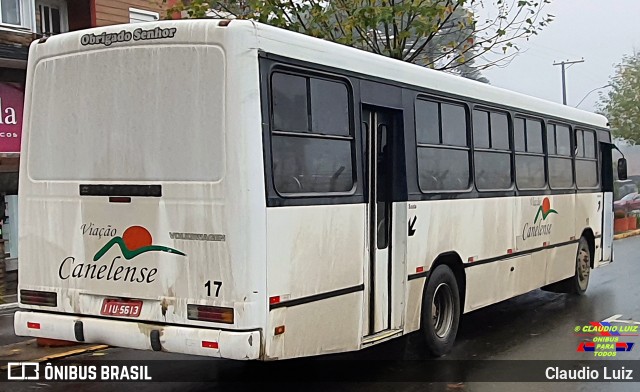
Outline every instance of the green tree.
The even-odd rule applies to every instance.
[[[614,74],[610,79],[611,90],[605,95],[600,94],[599,108],[602,113],[608,117],[613,135],[617,137],[622,138],[634,144],[640,144],[640,53],[635,52],[631,55],[624,56],[620,64],[616,65]]]
[[[446,25],[432,38],[423,51],[423,55],[416,59],[415,63],[426,66],[430,66],[431,59],[445,58],[448,48],[448,44],[453,41],[457,42],[463,40],[477,40],[474,29],[473,24],[463,23],[473,16],[466,8],[458,7],[451,16],[450,22]],[[478,50],[472,50],[466,55],[467,59],[464,62],[460,63],[454,68],[447,71],[464,77],[485,83],[489,83],[488,79],[482,75],[481,70],[485,67],[479,67],[476,63],[476,59],[474,55]]]
[[[169,18],[177,12],[184,12],[189,18],[201,18],[212,12],[219,17],[250,19],[405,61],[416,63],[438,70],[466,69],[467,74],[473,69],[483,69],[504,61],[517,53],[515,42],[535,35],[551,21],[553,16],[542,12],[550,0],[179,0],[177,4],[166,12]],[[489,60],[486,55],[499,54],[498,60]],[[480,17],[483,13],[491,17]]]

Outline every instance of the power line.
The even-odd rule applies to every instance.
[[[571,61],[567,60],[568,61],[557,62],[553,64],[554,66],[559,65],[561,65],[562,71],[562,82],[563,104],[567,106],[566,91],[566,70],[565,66],[567,65],[571,65],[584,62],[585,61],[583,58],[580,60],[575,60]]]

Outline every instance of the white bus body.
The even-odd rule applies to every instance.
[[[356,350],[420,329],[422,319],[433,320],[432,330],[444,325],[430,349],[437,355],[450,349],[460,313],[468,312],[559,281],[576,283],[580,238],[590,249],[582,254],[594,268],[611,261],[612,199],[605,172],[611,169],[607,121],[603,117],[249,21],[188,20],[118,25],[54,36],[32,44],[29,55],[20,179],[19,278],[20,308],[15,317],[16,334],[234,359],[282,359]],[[537,118],[547,131],[541,134],[540,147],[555,124],[570,126],[570,157],[541,157],[543,186],[526,192],[513,183],[501,191],[478,190],[500,173],[482,177],[480,148],[473,148],[471,121],[479,109],[498,110],[490,132],[498,132],[499,118],[508,118],[511,150],[517,145],[512,129],[527,122],[533,148]],[[437,104],[443,114],[452,102],[464,111],[467,146],[448,147],[442,130],[440,146],[416,146],[416,116]],[[549,164],[582,166],[572,149],[599,153],[589,164],[598,185],[586,190],[572,185],[558,192],[548,186],[546,172],[562,177]],[[468,157],[469,184],[462,175],[453,180],[438,164],[454,154]],[[438,285],[460,295],[426,294],[436,268],[455,275],[456,283]],[[341,150],[348,154],[348,163],[337,163],[326,173],[294,173],[299,166],[311,171]],[[309,165],[296,161],[311,157],[297,155],[306,143],[325,144]],[[337,134],[313,139],[304,132],[335,125]],[[445,151],[424,170],[415,160]],[[562,155],[564,129],[557,128],[554,151]],[[302,99],[311,112],[298,116],[294,109]],[[507,150],[511,174],[520,154]],[[296,121],[307,121],[307,128],[287,133]],[[288,95],[286,89],[298,86],[308,95]],[[323,115],[323,105],[337,107],[336,114]],[[447,300],[458,301],[452,312],[445,313]],[[338,130],[341,116],[348,119],[344,130]]]

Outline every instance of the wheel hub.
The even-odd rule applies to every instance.
[[[580,249],[578,256],[577,265],[578,271],[578,278],[580,286],[583,290],[586,289],[588,283],[590,271],[590,257],[589,252],[584,249]]]
[[[451,329],[453,322],[454,309],[453,302],[453,295],[450,287],[445,283],[440,283],[437,287],[434,293],[432,304],[432,320],[435,334],[440,338],[446,338],[446,337]]]

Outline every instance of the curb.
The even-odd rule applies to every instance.
[[[633,230],[618,234],[615,234],[613,238],[615,240],[623,239],[626,238],[634,236],[640,235],[640,229],[636,230]]]
[[[6,310],[16,308],[18,307],[18,303],[16,302],[12,302],[14,303],[0,304],[0,311],[2,310]]]
[[[56,354],[46,356],[31,360],[31,362],[42,362],[54,359],[57,359],[67,357],[84,353],[97,351],[102,350],[109,348],[109,345],[96,345],[89,347],[78,349]]]

